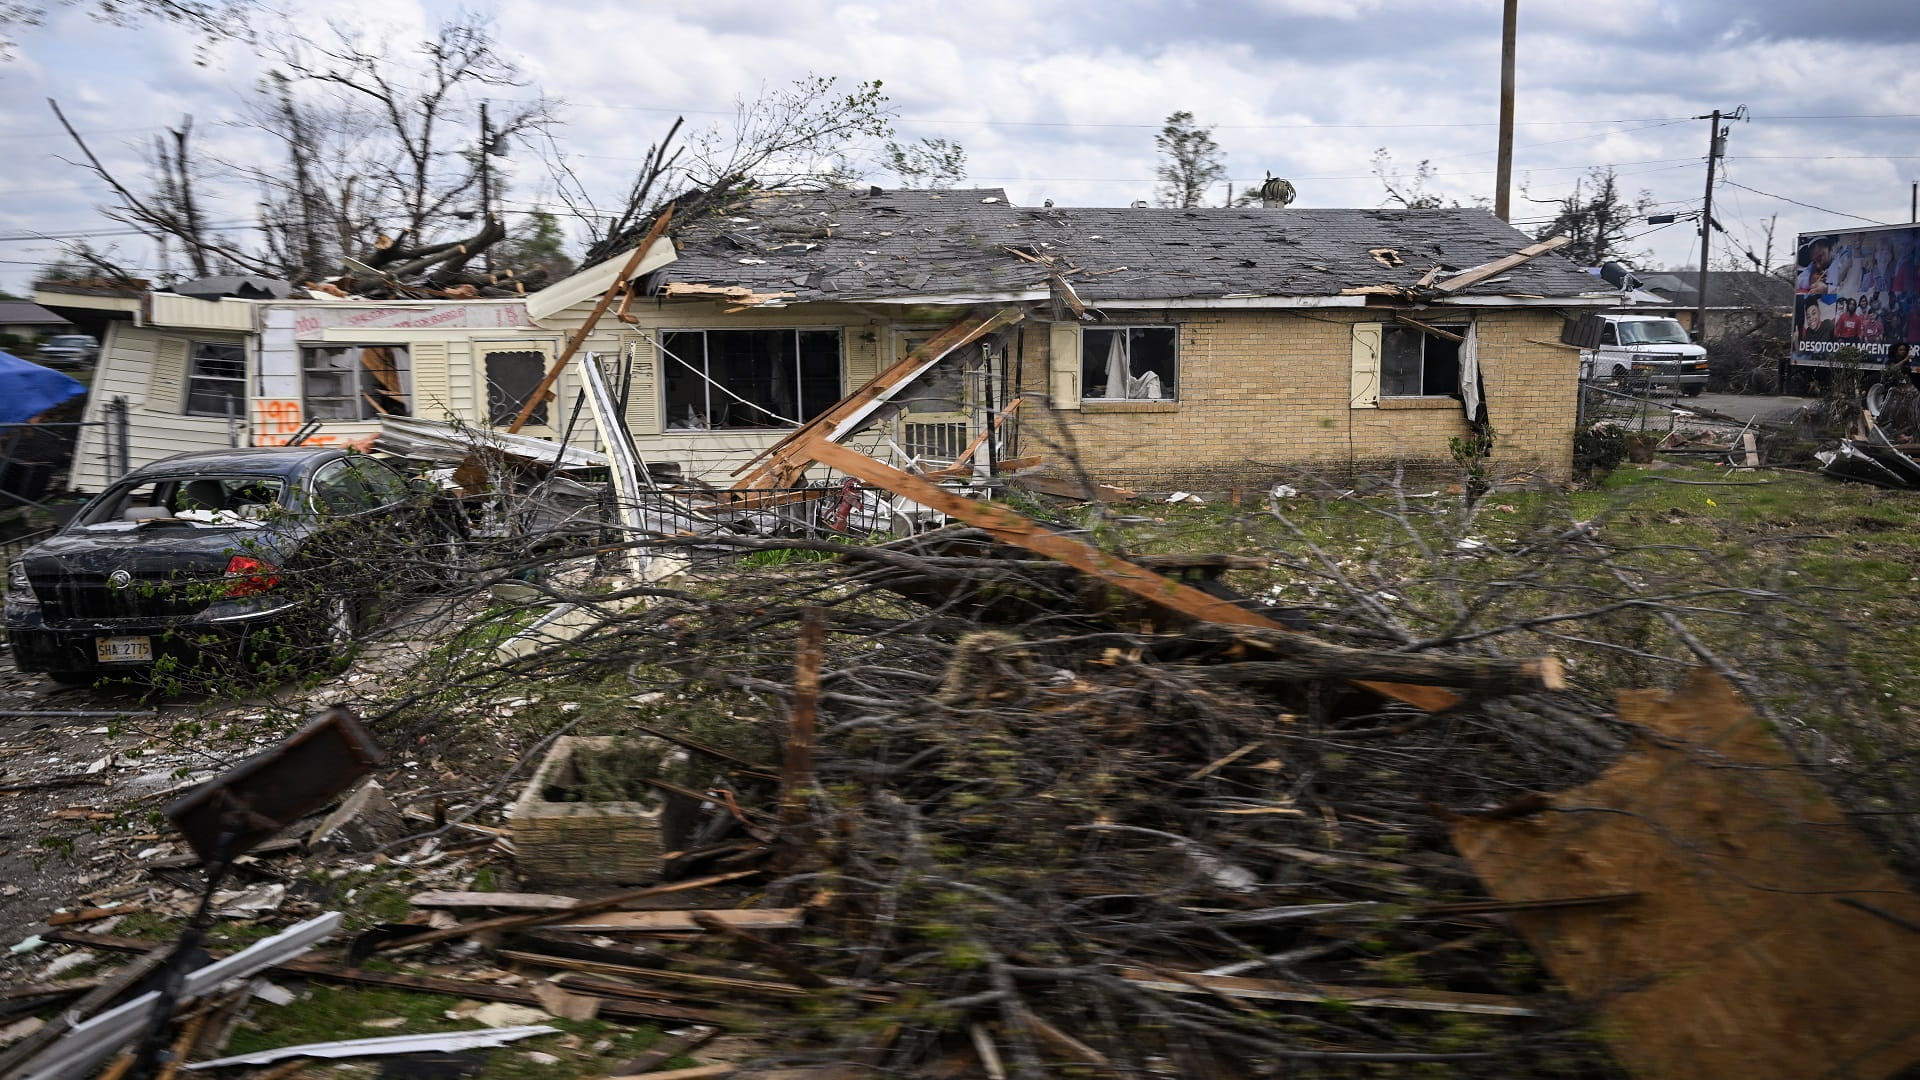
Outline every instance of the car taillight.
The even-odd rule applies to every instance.
[[[225,576],[228,580],[225,593],[230,597],[243,597],[264,593],[278,584],[277,568],[270,564],[248,556],[233,555],[225,570]]]

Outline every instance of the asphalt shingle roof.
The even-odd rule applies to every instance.
[[[793,293],[800,302],[1000,293],[1047,288],[1047,270],[1005,250],[1011,247],[1082,271],[1067,278],[1086,301],[1337,295],[1344,289],[1390,284],[1410,287],[1438,263],[1442,277],[1511,254],[1534,240],[1481,209],[1056,208],[1012,207],[1001,188],[934,191],[902,190],[761,194],[726,215],[704,219],[680,233],[680,260],[664,270],[665,280]],[[1464,295],[1578,296],[1607,290],[1565,258],[1552,252],[1465,291]],[[1391,249],[1395,254],[1376,258],[1371,249]]]
[[[0,325],[66,325],[69,320],[31,301],[19,300],[0,300]]]
[[[1763,311],[1774,310],[1784,311],[1792,309],[1794,297],[1792,281],[1760,271],[1709,271],[1707,277],[1707,294],[1710,307],[1735,307]],[[1698,303],[1698,276],[1691,272],[1652,272],[1639,275],[1643,289],[1657,294],[1674,303],[1692,306]]]

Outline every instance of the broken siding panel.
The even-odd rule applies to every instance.
[[[1350,399],[1350,408],[1370,409],[1379,407],[1381,368],[1381,346],[1383,325],[1374,321],[1354,324],[1352,340]]]
[[[1080,327],[1071,323],[1053,323],[1049,333],[1049,393],[1051,407],[1056,410],[1079,410],[1081,398],[1081,352]]]
[[[596,420],[592,409],[581,403],[576,416],[576,403],[585,401],[586,381],[579,365],[586,363],[590,355],[596,357],[614,377],[609,379],[609,386],[618,394],[617,373],[615,369],[624,346],[616,323],[600,327],[606,336],[598,334],[588,339],[568,363],[555,383],[555,407],[564,410],[554,416],[554,429],[556,438],[565,432],[568,424],[573,424],[569,445],[589,448],[601,446]]]

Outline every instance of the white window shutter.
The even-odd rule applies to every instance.
[[[1352,344],[1350,407],[1357,408],[1378,408],[1381,383],[1381,360],[1382,324],[1375,322],[1355,323]]]
[[[626,421],[629,432],[635,436],[659,435],[662,431],[661,398],[658,351],[652,336],[643,336],[629,344],[632,372],[626,414]]]
[[[446,342],[421,342],[411,345],[409,356],[412,382],[409,406],[414,417],[443,422],[456,413],[453,404],[449,363],[449,351]]]
[[[1080,329],[1076,323],[1052,323],[1049,338],[1049,391],[1051,408],[1058,410],[1079,410],[1081,406],[1081,378],[1082,366]]]
[[[843,394],[856,390],[874,378],[880,371],[880,343],[883,336],[880,325],[876,323],[863,327],[855,326],[842,329],[845,370],[843,376]]]
[[[151,411],[179,414],[184,412],[189,344],[185,339],[162,337],[156,341],[143,407]]]

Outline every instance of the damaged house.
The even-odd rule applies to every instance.
[[[1578,354],[1555,342],[1567,312],[1612,303],[1606,286],[1483,210],[1038,208],[1011,206],[1001,190],[866,191],[749,194],[672,232],[631,269],[631,288],[609,292],[629,260],[618,256],[519,300],[194,299],[163,294],[111,299],[126,310],[107,338],[89,420],[125,401],[131,466],[181,450],[308,439],[352,441],[378,433],[383,414],[506,427],[559,361],[568,356],[522,433],[596,446],[592,417],[576,412],[580,365],[593,356],[614,387],[639,459],[715,486],[790,483],[766,452],[812,428],[898,464],[983,472],[1035,463],[1134,488],[1219,487],[1271,479],[1277,469],[1451,465],[1461,441],[1484,436],[1502,473],[1562,479],[1570,468]],[[104,426],[82,450],[81,486],[97,486],[113,459]]]

